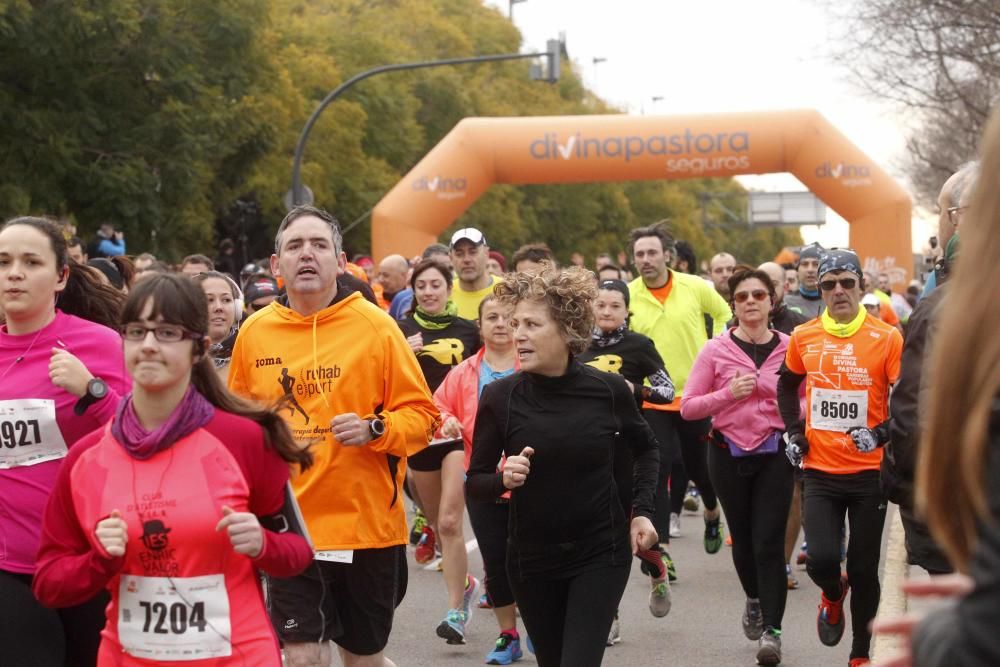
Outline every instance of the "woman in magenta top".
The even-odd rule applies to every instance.
[[[308,467],[312,457],[295,444],[283,420],[271,411],[251,407],[225,391],[208,354],[207,306],[202,290],[185,276],[161,274],[141,281],[130,294],[122,312],[125,363],[133,379],[133,393],[118,402],[113,420],[80,441],[65,459],[45,514],[33,592],[47,606],[71,605],[106,588],[111,593],[97,664],[123,666],[185,663],[201,667],[231,665],[280,665],[278,642],[265,611],[257,570],[282,578],[300,573],[313,559],[307,538],[291,529],[297,516],[287,486],[290,463]]]
[[[101,324],[116,325],[122,294],[104,285],[93,269],[70,262],[64,237],[56,224],[41,218],[21,217],[7,222],[0,230],[0,303],[6,315],[6,324],[0,331],[0,619],[0,646],[4,646],[1,663],[15,665],[94,664],[107,596],[93,594],[58,612],[43,608],[31,593],[43,513],[62,460],[80,438],[110,419],[121,396],[128,388],[118,332]]]
[[[784,454],[783,425],[776,403],[778,371],[783,362],[789,337],[768,328],[768,319],[775,297],[774,285],[764,271],[744,269],[729,279],[731,303],[738,325],[707,343],[696,359],[682,397],[681,416],[689,421],[712,416],[713,428],[708,445],[709,474],[724,509],[733,539],[733,561],[747,598],[742,620],[743,631],[747,638],[758,642],[757,664],[774,665],[781,661],[781,625],[787,594],[784,553],[784,533],[793,490],[793,469]]]

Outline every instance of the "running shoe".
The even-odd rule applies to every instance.
[[[849,661],[849,667],[868,667],[871,663],[869,657],[858,657],[856,658],[851,658]]]
[[[485,664],[493,665],[509,665],[521,659],[523,655],[518,638],[506,632],[502,632],[496,641],[494,649],[486,656]]]
[[[844,603],[849,587],[846,577],[841,577],[841,595],[839,599],[831,601],[821,592],[821,602],[818,607],[817,624],[817,630],[820,641],[827,646],[836,646],[840,641],[843,635],[845,627],[843,608]]]
[[[446,639],[447,643],[451,645],[462,645],[466,643],[465,636],[465,630],[468,618],[464,611],[457,609],[452,609],[447,612],[445,617],[438,626],[436,632],[439,637]]]
[[[759,599],[746,598],[745,609],[742,618],[742,629],[746,637],[751,640],[756,641],[761,637],[764,630],[762,612]]]
[[[803,541],[800,548],[796,561],[796,565],[801,565],[805,564],[807,557],[807,542]]]
[[[659,580],[651,579],[651,589],[649,597],[649,608],[651,613],[654,617],[661,618],[669,614],[672,603],[671,591],[668,579]]]
[[[466,616],[466,624],[468,624],[472,614],[472,602],[475,598],[480,586],[480,582],[472,574],[467,574],[465,589],[463,595],[462,610]]]
[[[436,537],[433,530],[429,525],[425,525],[423,529],[421,537],[416,547],[415,554],[415,559],[418,564],[427,564],[432,562],[436,556]]]
[[[479,598],[478,607],[481,609],[491,609],[494,607],[490,601],[487,593],[483,592]]]
[[[663,560],[666,567],[669,582],[673,583],[677,581],[677,571],[674,562],[667,551],[663,551]]]
[[[620,621],[618,612],[616,611],[609,633],[606,643],[606,646],[610,647],[616,645],[620,640]]]
[[[704,546],[706,553],[710,554],[714,554],[718,552],[722,545],[724,537],[724,530],[721,523],[721,516],[714,519],[705,519]]]
[[[788,590],[793,590],[799,588],[799,583],[797,579],[794,575],[790,564],[786,564],[786,572],[787,586]]]
[[[700,495],[696,486],[693,484],[689,484],[683,502],[683,508],[690,512],[697,512],[699,508],[699,501]]]
[[[772,666],[777,665],[781,662],[781,631],[768,626],[759,638],[759,646],[756,659],[758,665]]]
[[[416,507],[414,518],[409,535],[409,541],[411,545],[416,546],[420,541],[424,528],[427,524],[426,518],[420,509]]]
[[[530,635],[525,630],[525,645],[529,652],[534,655],[535,651]]]
[[[680,515],[676,513],[670,513],[669,530],[669,536],[672,538],[681,537],[680,524]]]

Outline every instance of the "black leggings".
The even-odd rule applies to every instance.
[[[846,512],[849,524],[847,556],[847,574],[850,585],[850,605],[853,636],[851,658],[869,656],[871,637],[868,626],[876,614],[880,599],[879,566],[881,542],[886,510],[879,484],[879,470],[847,474],[830,474],[808,469],[804,474],[804,527],[808,545],[806,567],[810,577],[830,600],[837,599],[840,594],[840,564],[841,532]]]
[[[728,450],[709,443],[708,448],[708,463],[710,476],[719,496],[733,540],[732,558],[746,597],[760,599],[764,625],[780,629],[786,602],[787,590],[784,551],[785,529],[793,492],[794,470],[783,453],[767,454],[736,458]]]
[[[688,484],[688,476],[683,464],[683,460],[679,457],[674,460],[670,480],[670,501],[671,513],[681,514]]]
[[[609,631],[628,579],[631,561],[623,565],[611,566],[585,572],[567,579],[530,578],[523,581],[510,580],[521,616],[534,647],[537,664],[541,667],[597,667],[601,665]]]
[[[711,421],[707,419],[692,421],[682,419],[679,412],[670,412],[648,409],[643,411],[643,415],[653,431],[659,444],[660,461],[655,508],[654,525],[661,543],[669,543],[669,522],[671,510],[671,494],[683,497],[685,489],[680,487],[668,489],[668,482],[673,469],[673,462],[679,449],[688,476],[698,487],[704,506],[708,510],[714,510],[718,503],[707,469],[706,441],[711,427]]]
[[[485,572],[485,586],[488,599],[494,607],[504,607],[514,603],[514,597],[506,569],[509,507],[508,502],[496,503],[483,503],[467,499],[467,507],[471,523],[483,561]]]
[[[12,665],[55,667],[90,667],[95,665],[101,639],[100,633],[105,624],[105,610],[110,598],[104,591],[84,604],[56,610],[44,608],[31,593],[31,575],[12,573],[0,570],[0,633],[0,644],[3,648],[2,663]]]

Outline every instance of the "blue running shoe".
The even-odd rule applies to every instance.
[[[452,609],[447,612],[445,617],[438,626],[436,632],[438,636],[446,640],[449,645],[461,645],[466,643],[465,636],[465,629],[467,617],[463,611],[459,609]]]
[[[526,647],[531,654],[535,655],[535,650],[532,642],[530,636],[526,631],[525,636],[525,641]]]
[[[487,654],[485,664],[496,665],[509,665],[519,660],[523,657],[519,639],[514,637],[507,633],[501,633],[496,641],[494,650]]]

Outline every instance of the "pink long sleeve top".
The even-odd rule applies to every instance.
[[[789,339],[784,333],[772,331],[779,339],[779,343],[758,370],[753,361],[732,339],[732,329],[706,343],[697,357],[686,385],[681,403],[681,416],[689,421],[712,416],[714,429],[722,433],[741,449],[747,451],[753,450],[775,431],[784,431],[784,425],[777,407],[777,394],[778,372],[784,359]],[[728,385],[737,373],[744,374],[757,373],[757,382],[754,390],[747,398],[736,400]]]
[[[5,327],[0,328],[0,570],[22,574],[33,574],[45,505],[53,488],[62,459],[78,440],[110,420],[121,397],[130,391],[131,382],[124,364],[121,335],[110,328],[57,311],[55,319],[43,329],[27,335],[10,335]],[[106,397],[90,406],[81,416],[73,413],[78,397],[52,384],[48,370],[53,348],[64,349],[79,358],[91,374],[104,380],[109,391]]]

